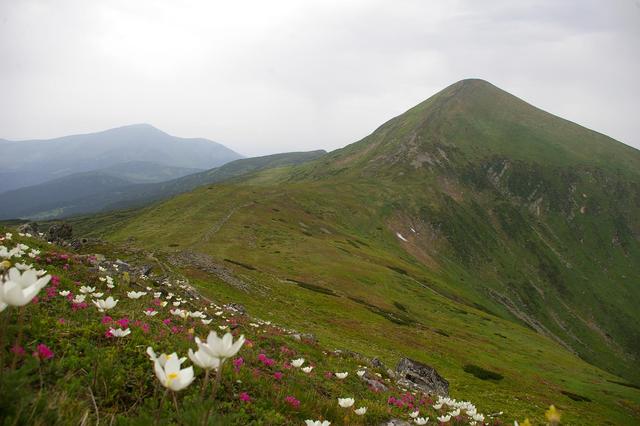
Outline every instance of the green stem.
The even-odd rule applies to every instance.
[[[155,424],[156,426],[160,424],[160,415],[163,404],[169,391],[169,389],[166,389],[163,395],[163,396],[159,402],[158,407],[156,411]]]
[[[204,399],[204,393],[209,381],[209,379],[210,369],[206,369],[205,372],[205,376],[202,387],[201,388],[201,399],[205,400]]]
[[[14,346],[16,348],[20,346],[22,341],[23,331],[23,327],[24,307],[20,307],[18,313],[18,334]],[[14,353],[13,360],[11,366],[12,371],[16,368],[18,360],[18,352],[17,349]]]

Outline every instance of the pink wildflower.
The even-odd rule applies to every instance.
[[[16,344],[11,348],[11,352],[17,355],[18,356],[24,356],[26,352],[22,346]]]
[[[244,363],[244,361],[242,357],[237,357],[239,358],[235,358],[233,361],[234,370],[238,373]]]
[[[287,396],[285,399],[285,402],[294,408],[298,408],[300,405],[300,401],[295,398],[296,397],[291,396]]]
[[[239,398],[242,402],[246,403],[250,403],[251,401],[251,397],[249,396],[247,392],[242,392],[239,396]]]
[[[112,317],[106,315],[102,317],[101,323],[103,324],[107,324],[112,322],[113,321]]]
[[[281,372],[275,372],[273,375],[275,379],[279,381],[280,380],[282,379],[283,375],[283,373]]]
[[[36,350],[33,355],[41,360],[47,360],[53,357],[54,355],[53,351],[47,346],[46,345],[41,343],[41,344],[37,345]]]

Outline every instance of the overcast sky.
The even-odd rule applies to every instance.
[[[640,2],[636,0],[460,1],[288,0],[224,1],[130,0],[0,0],[0,139],[47,138],[95,131],[143,121],[177,136],[210,138],[246,155],[324,148],[330,151],[360,139],[388,120],[452,83],[468,77],[483,78],[541,108],[640,148]]]

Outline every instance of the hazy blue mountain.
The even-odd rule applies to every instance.
[[[162,164],[174,167],[197,169],[210,169],[243,157],[241,155],[216,142],[199,138],[183,138],[172,136],[147,124],[137,124],[112,129],[96,133],[69,136],[44,140],[6,141],[2,142],[2,154],[0,158],[0,192],[40,183],[71,174],[107,168],[118,164],[142,161]]]
[[[47,219],[142,205],[191,190],[199,186],[223,181],[265,169],[299,164],[316,159],[325,154],[325,151],[319,151],[287,153],[237,160],[226,164],[220,167],[163,182],[135,184],[131,181],[135,176],[136,169],[135,164],[128,163],[93,172],[78,173],[40,184],[6,192],[2,196],[3,202],[0,206],[0,219],[21,218]],[[143,167],[150,167],[148,163]]]

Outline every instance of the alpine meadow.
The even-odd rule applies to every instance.
[[[0,41],[9,68],[0,72],[1,101],[0,150],[0,425],[268,425],[479,426],[640,425],[640,152],[634,145],[638,84],[629,78],[640,62],[632,59],[640,7],[540,0],[469,2],[327,2],[219,5],[219,9],[200,1],[180,6],[167,2],[59,4],[57,8],[42,0],[30,0],[23,5],[0,5],[0,39],[15,36],[15,47]]]

